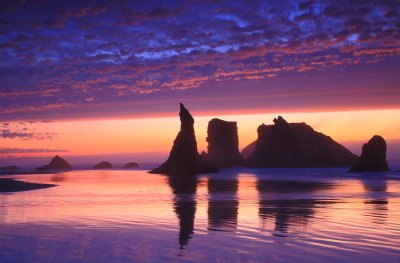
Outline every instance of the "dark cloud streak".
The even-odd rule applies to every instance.
[[[48,149],[30,148],[0,148],[0,154],[10,154],[29,153],[64,153],[69,152],[69,150],[63,149]]]
[[[43,121],[42,122],[32,121],[28,121],[26,122],[22,122],[10,124],[11,123],[3,123],[0,127],[0,139],[9,139],[32,140],[49,140],[54,139],[52,138],[58,134],[48,130],[47,127],[41,127],[47,122]]]

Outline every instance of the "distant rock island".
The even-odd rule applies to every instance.
[[[348,172],[368,172],[377,171],[375,172],[384,171],[388,171],[389,169],[386,159],[386,154],[387,146],[384,138],[378,135],[374,135],[366,144],[363,145],[362,150],[362,154],[354,165]]]
[[[238,149],[239,144],[237,122],[231,122],[218,119],[214,118],[208,124],[207,135],[208,149],[208,153],[203,152],[202,156],[218,167],[226,167],[239,166],[244,164],[244,160]]]
[[[181,102],[180,105],[180,110],[179,117],[180,115],[181,128],[175,140],[168,159],[159,167],[150,171],[149,173],[173,175],[192,175],[202,173],[211,173],[219,171],[217,167],[204,158],[200,156],[197,150],[197,145],[194,128],[194,119]]]
[[[48,165],[43,166],[36,168],[36,171],[40,171],[55,170],[68,170],[72,169],[72,166],[65,160],[57,155],[54,157],[53,157]]]
[[[108,169],[112,168],[112,167],[111,163],[110,163],[106,161],[103,161],[97,164],[92,168],[97,169]]]
[[[134,162],[130,162],[126,164],[126,166],[125,164],[123,168],[135,168],[139,167],[138,163]]]
[[[259,126],[257,130],[258,134],[258,138],[255,143],[254,150],[248,156],[245,161],[247,166],[256,167],[324,167],[351,166],[357,160],[357,156],[353,154],[343,146],[336,142],[330,137],[318,132],[314,131],[312,127],[304,123],[289,123],[280,116],[273,120],[275,125],[267,125],[263,124]]]

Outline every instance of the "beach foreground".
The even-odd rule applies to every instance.
[[[400,172],[373,174],[347,174],[344,168],[326,169],[252,169],[236,168],[222,170],[221,174],[208,174],[184,180],[159,175],[147,174],[145,170],[100,170],[72,171],[55,174],[18,175],[13,178],[43,184],[57,184],[58,186],[39,190],[0,194],[1,203],[0,220],[0,257],[2,262],[27,262],[33,259],[38,262],[100,262],[164,262],[179,261],[202,262],[210,261],[233,262],[246,261],[267,262],[398,262],[400,255],[398,244],[400,237]]]

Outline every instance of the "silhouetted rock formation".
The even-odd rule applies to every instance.
[[[139,167],[138,163],[134,162],[130,162],[126,164],[123,168],[135,168]]]
[[[250,154],[246,160],[247,165],[255,167],[324,167],[349,166],[354,163],[357,157],[344,147],[328,136],[315,131],[308,125],[304,123],[288,123],[280,116],[274,120],[274,125],[265,125],[263,124],[258,127],[258,137],[254,151]]]
[[[218,169],[208,161],[199,155],[197,151],[197,144],[193,125],[195,120],[181,102],[180,104],[180,114],[181,128],[175,140],[171,151],[168,160],[159,167],[151,171],[149,173],[184,175],[190,175],[202,173],[207,173],[218,172]]]
[[[208,152],[207,154],[203,152],[202,156],[208,159],[212,163],[218,167],[230,167],[235,166],[242,165],[244,161],[238,149],[238,131],[236,122],[230,122],[218,119],[212,119],[208,124],[208,134],[207,138],[208,146]]]
[[[357,161],[349,171],[352,172],[358,172],[379,171],[385,171],[389,170],[388,165],[386,159],[386,150],[387,148],[385,140],[381,136],[375,135],[365,144],[363,145],[362,149],[362,153]]]
[[[17,166],[2,166],[4,167],[0,167],[0,171],[15,171],[19,169]]]
[[[244,159],[246,159],[254,152],[255,146],[257,142],[258,141],[254,141],[248,145],[242,149],[244,150],[241,151],[241,155],[242,155]]]
[[[111,163],[110,163],[106,161],[103,161],[99,163],[94,166],[94,169],[108,169],[112,168],[112,167]]]
[[[65,160],[57,155],[54,157],[53,157],[49,164],[45,166],[43,166],[36,168],[36,171],[40,171],[55,170],[67,170],[72,169],[71,165]]]

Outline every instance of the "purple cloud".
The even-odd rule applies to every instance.
[[[400,23],[398,14],[399,6],[397,1],[354,2],[339,6],[333,1],[286,1],[279,3],[256,1],[210,1],[161,2],[97,1],[66,1],[53,6],[41,1],[31,5],[29,1],[13,1],[2,5],[0,12],[0,96],[0,117],[10,120],[44,116],[77,117],[86,115],[95,116],[97,108],[102,108],[106,105],[121,105],[128,101],[133,105],[140,105],[145,101],[150,103],[162,99],[175,102],[183,98],[194,99],[208,96],[204,92],[219,92],[210,89],[222,82],[236,82],[253,95],[269,92],[269,88],[246,89],[263,81],[265,87],[272,85],[271,75],[275,79],[291,77],[329,74],[336,71],[339,77],[358,70],[373,70],[372,63],[394,65],[399,64]],[[314,90],[323,92],[323,85],[315,85]],[[133,106],[124,112],[117,110],[121,114],[126,114],[137,107]],[[222,88],[227,92],[237,92],[228,86]],[[366,98],[363,105],[370,106],[371,100]],[[393,94],[398,95],[393,85],[389,85]],[[281,89],[287,96],[291,95],[288,90]],[[229,108],[230,102],[225,100],[225,105]],[[160,113],[167,108],[159,108]]]
[[[10,124],[11,123],[3,123],[0,127],[0,138],[7,139],[33,140],[50,140],[58,134],[50,131],[42,131],[40,128],[42,125],[35,121],[30,121],[26,122],[22,122]]]

